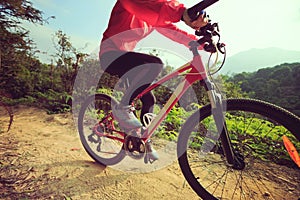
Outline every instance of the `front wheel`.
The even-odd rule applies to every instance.
[[[205,106],[193,114],[185,123],[179,136],[177,150],[180,167],[186,179],[192,188],[201,198],[210,200],[211,199],[298,199],[300,196],[300,171],[293,162],[285,149],[282,139],[284,135],[288,137],[299,150],[300,146],[300,118],[279,107],[272,104],[257,100],[249,99],[230,99],[222,102],[225,119],[230,139],[236,159],[243,167],[238,168],[228,165],[221,144],[211,112],[211,105]]]

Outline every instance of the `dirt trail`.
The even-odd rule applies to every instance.
[[[111,168],[106,168],[94,162],[83,149],[73,123],[71,114],[66,114],[48,115],[45,111],[35,108],[19,107],[14,109],[14,122],[10,132],[1,134],[2,139],[0,152],[1,152],[1,166],[8,166],[5,177],[0,171],[0,177],[2,177],[2,183],[6,183],[6,187],[0,186],[0,199],[64,199],[68,200],[85,199],[107,199],[111,200],[118,199],[199,199],[184,180],[177,162],[160,170],[149,173],[137,174],[127,173],[118,171]],[[3,153],[3,147],[12,146]],[[7,116],[0,115],[0,120]]]

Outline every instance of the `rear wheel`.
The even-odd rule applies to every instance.
[[[192,115],[185,123],[179,136],[177,153],[178,153],[180,167],[186,179],[195,192],[203,199],[296,199],[300,198],[300,170],[296,166],[285,149],[282,139],[284,135],[288,137],[299,150],[300,146],[300,118],[285,110],[274,105],[261,101],[249,99],[231,99],[223,102],[225,119],[230,138],[236,157],[236,161],[240,163],[239,167],[229,166],[226,161],[223,150],[218,139],[218,135],[211,111],[210,105],[204,107]]]
[[[103,94],[97,94],[88,97],[82,105],[79,113],[78,122],[78,127],[79,131],[80,139],[85,149],[90,156],[96,161],[104,165],[113,165],[118,163],[124,158],[125,154],[123,147],[124,134],[122,134],[117,122],[113,119],[112,114],[112,106],[116,105],[118,102],[111,97],[107,95]]]

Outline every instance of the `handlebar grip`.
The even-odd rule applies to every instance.
[[[199,15],[203,14],[203,10],[211,5],[215,3],[220,0],[204,0],[200,2],[187,10],[188,14],[191,19],[191,21],[195,21],[199,16]]]

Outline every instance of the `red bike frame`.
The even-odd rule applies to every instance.
[[[192,61],[184,65],[173,72],[167,75],[151,85],[136,97],[136,100],[140,98],[145,94],[173,78],[181,75],[185,76],[184,80],[180,83],[171,96],[165,105],[158,114],[153,120],[149,126],[142,135],[142,139],[146,142],[153,134],[155,130],[165,118],[168,114],[172,108],[179,100],[184,94],[187,90],[194,82],[204,80],[207,78],[207,73],[204,66],[200,54],[194,55],[194,56]]]
[[[220,138],[227,160],[228,164],[232,165],[234,162],[234,154],[232,149],[227,131],[226,123],[224,123],[224,117],[222,111],[221,98],[219,94],[215,92],[213,85],[207,78],[207,73],[200,55],[198,54],[199,41],[195,44],[191,43],[191,50],[193,54],[193,60],[179,68],[173,72],[165,76],[156,82],[152,84],[136,97],[135,100],[137,100],[147,93],[171,79],[178,76],[184,76],[184,80],[180,83],[164,106],[153,120],[146,129],[141,133],[141,128],[135,130],[137,134],[141,134],[141,140],[146,143],[160,124],[165,118],[173,107],[179,100],[193,83],[197,81],[204,81],[204,86],[207,92],[210,102],[212,109],[213,116],[217,126],[218,131],[220,134]],[[104,120],[103,120],[97,124],[94,128],[95,133],[101,137],[102,136],[117,140],[123,143],[125,142],[124,136],[125,138],[126,133],[118,131],[114,128],[114,118],[111,112]],[[109,134],[104,134],[97,131],[99,125],[101,129],[101,124],[105,123],[109,124],[110,130],[124,137],[121,138]]]
[[[172,108],[179,100],[187,90],[194,82],[204,80],[208,77],[200,55],[198,54],[194,56],[192,61],[184,65],[173,72],[167,75],[160,79],[156,82],[152,84],[136,97],[135,100],[139,99],[144,95],[154,89],[171,79],[175,77],[181,76],[185,76],[184,80],[183,80],[175,90],[165,105],[149,126],[144,132],[141,139],[145,142],[152,136],[155,130],[165,118],[168,114]],[[113,121],[114,121],[113,113],[111,113],[97,124],[93,129],[94,132],[101,137],[107,137],[111,139],[117,140],[124,143],[124,138],[126,134],[124,132],[118,131],[115,129]],[[105,125],[109,130],[114,132],[124,137],[121,138],[107,133],[103,133],[102,131],[98,131],[98,127],[104,127]]]

